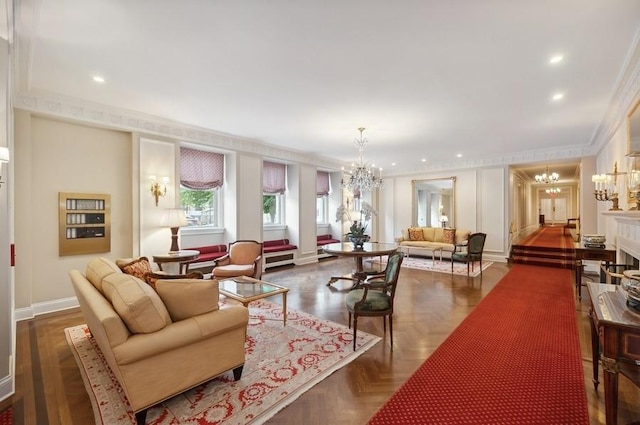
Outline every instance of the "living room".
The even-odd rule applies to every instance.
[[[64,93],[54,93],[25,84],[24,62],[16,63],[16,85],[7,89],[12,104],[8,119],[11,129],[6,145],[10,147],[11,161],[3,169],[2,201],[5,227],[0,238],[6,245],[15,247],[15,257],[6,257],[2,283],[3,328],[0,335],[4,348],[0,399],[11,393],[15,376],[10,366],[16,353],[14,323],[77,306],[68,275],[69,269],[83,270],[92,255],[60,256],[58,250],[59,233],[58,196],[60,192],[111,194],[111,246],[107,256],[114,259],[143,255],[150,257],[168,251],[171,231],[161,223],[165,209],[178,206],[180,145],[213,151],[225,154],[224,227],[204,230],[181,229],[180,247],[220,244],[242,239],[266,240],[287,237],[298,246],[296,265],[301,266],[318,263],[316,235],[326,233],[341,236],[346,230],[334,220],[333,213],[343,202],[341,190],[333,190],[329,196],[329,221],[319,224],[316,220],[316,172],[330,171],[332,188],[340,188],[341,168],[358,155],[351,142],[357,135],[357,126],[341,128],[343,152],[340,156],[326,156],[263,142],[260,134],[233,135],[218,127],[207,128],[185,122],[180,116],[101,104]],[[415,165],[398,171],[384,167],[385,189],[363,195],[378,210],[370,229],[375,240],[393,242],[412,221],[413,180],[440,179],[455,176],[455,211],[451,213],[457,227],[487,233],[485,259],[505,264],[514,233],[511,224],[522,208],[526,212],[515,233],[525,233],[538,226],[537,192],[517,171],[521,165],[571,161],[580,164],[579,191],[574,198],[575,212],[580,217],[582,233],[607,233],[611,239],[616,217],[605,213],[611,202],[599,202],[593,197],[591,175],[612,172],[616,162],[625,170],[628,145],[627,116],[640,98],[640,55],[637,37],[628,39],[613,76],[608,75],[604,98],[609,102],[599,109],[602,119],[588,130],[594,135],[588,143],[581,139],[573,144],[502,155],[443,160],[420,167]],[[263,197],[262,170],[264,161],[287,163],[287,195],[286,230],[265,228],[260,205]],[[389,156],[397,147],[374,126],[365,133],[369,140],[365,157],[384,147]],[[158,207],[149,192],[149,174],[168,178],[166,195],[160,198]],[[524,200],[515,196],[517,185],[524,185]],[[620,206],[626,211],[633,205],[624,197]],[[113,95],[125,97],[136,89]]]

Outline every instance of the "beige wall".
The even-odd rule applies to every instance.
[[[111,195],[111,251],[100,255],[112,258],[130,256],[132,251],[132,137],[130,133],[85,126],[36,116],[24,111],[15,110],[15,225],[16,259],[15,278],[16,284],[15,305],[17,309],[33,307],[40,303],[74,296],[68,277],[68,270],[75,268],[84,270],[87,260],[96,254],[59,257],[58,252],[58,192],[102,193]]]

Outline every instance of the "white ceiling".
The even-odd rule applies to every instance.
[[[427,164],[469,158],[492,157],[537,150],[593,146],[595,132],[604,117],[622,68],[640,26],[640,0],[400,0],[325,0],[218,1],[208,0],[169,1],[163,0],[24,0],[16,4],[16,28],[20,68],[16,74],[18,91],[61,95],[145,113],[343,161],[357,159],[357,149],[351,142],[358,137],[357,127],[366,127],[365,159],[385,169],[421,167],[423,157]],[[554,54],[562,54],[565,60],[554,66],[547,61]],[[91,81],[96,73],[107,80],[103,85]],[[566,95],[559,103],[550,99],[558,91]]]

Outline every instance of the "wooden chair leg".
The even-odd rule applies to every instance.
[[[356,343],[357,325],[357,314],[354,314],[353,321],[353,351],[356,351]]]
[[[393,330],[392,319],[392,315],[390,315],[388,317],[389,323],[389,327],[390,343],[392,349],[393,347]]]
[[[348,314],[348,324],[350,330],[351,327],[352,315],[350,311]]]

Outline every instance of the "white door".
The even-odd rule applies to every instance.
[[[554,215],[554,223],[558,223],[562,224],[567,222],[567,199],[564,197],[557,197],[553,199],[552,197],[555,210]]]
[[[551,224],[553,221],[553,206],[552,199],[550,198],[543,198],[541,199],[540,200],[540,214],[544,215],[545,220],[545,224]]]

